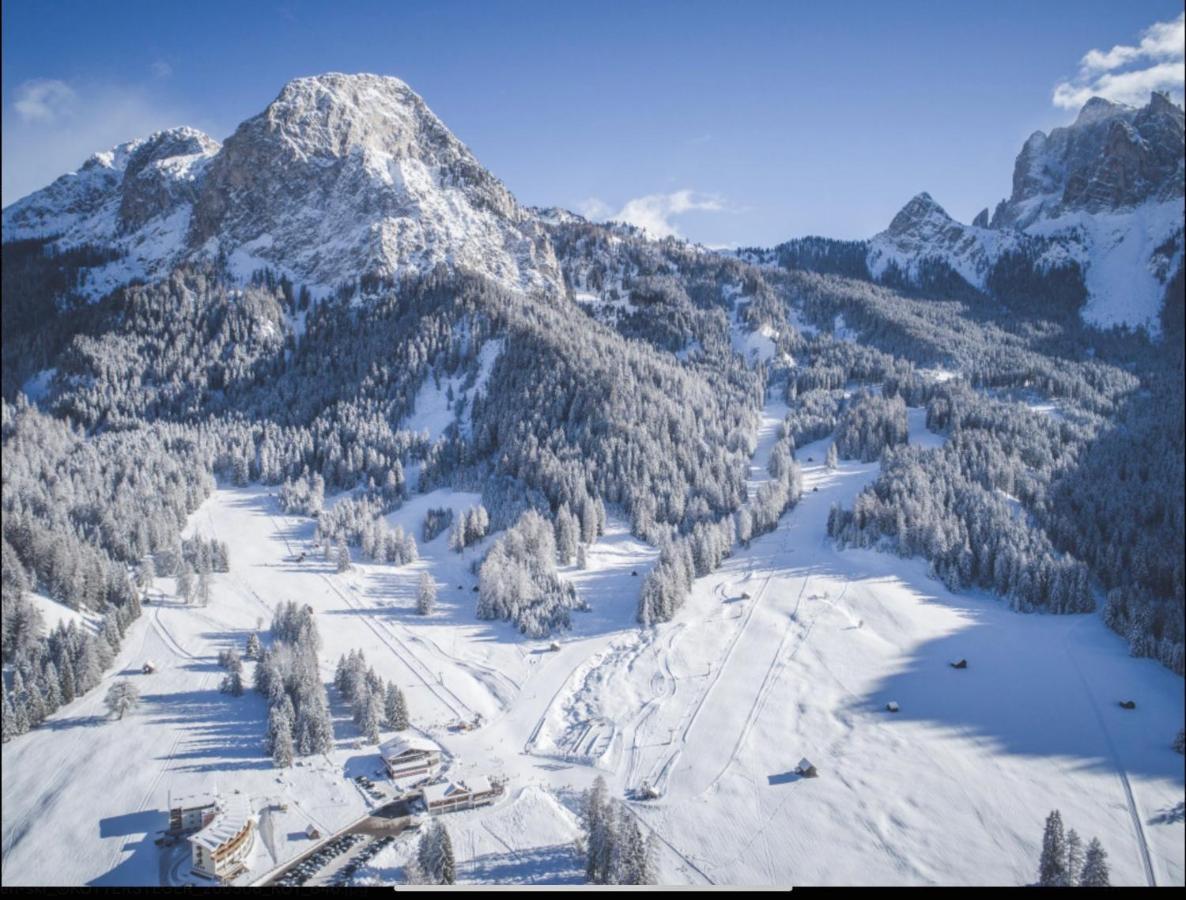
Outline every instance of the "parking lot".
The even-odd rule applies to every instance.
[[[347,831],[334,836],[289,865],[268,881],[268,885],[287,886],[339,886],[347,884],[358,869],[370,861],[376,853],[392,843],[403,830],[419,827],[409,800],[400,798],[376,809],[371,815],[354,825]]]

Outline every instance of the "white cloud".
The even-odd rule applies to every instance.
[[[639,227],[655,238],[681,235],[673,220],[676,216],[695,211],[724,211],[726,207],[720,197],[684,189],[670,193],[652,194],[628,200],[618,212],[611,213],[612,208],[597,198],[590,198],[579,205],[579,211],[589,219],[618,221]]]
[[[13,107],[24,122],[45,123],[53,122],[71,113],[77,98],[74,90],[64,82],[56,79],[36,79],[20,83],[14,91]]]
[[[590,197],[577,204],[576,211],[587,219],[594,220],[604,220],[609,218],[612,211],[611,207],[597,197]]]
[[[1152,91],[1166,91],[1180,104],[1186,91],[1186,12],[1173,20],[1155,23],[1144,31],[1137,45],[1115,45],[1109,50],[1092,49],[1082,57],[1077,75],[1055,86],[1052,103],[1060,108],[1077,109],[1094,96],[1129,105],[1142,105],[1147,102]]]

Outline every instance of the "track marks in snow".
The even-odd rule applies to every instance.
[[[1067,631],[1064,640],[1065,650],[1077,674],[1102,733],[1114,764],[1116,773],[1124,794],[1148,886],[1156,887],[1157,883],[1143,823],[1128,776],[1095,696],[1071,647],[1073,629]]]

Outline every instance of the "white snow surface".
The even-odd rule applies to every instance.
[[[220,488],[190,517],[189,532],[216,536],[231,543],[231,572],[214,576],[214,600],[204,609],[173,602],[170,579],[157,579],[161,596],[132,627],[105,684],[3,748],[3,884],[170,884],[177,861],[153,845],[169,793],[242,790],[257,812],[271,801],[286,801],[253,859],[253,877],[310,846],[302,831],[311,822],[327,834],[364,814],[368,800],[346,777],[379,768],[378,747],[362,746],[333,688],[337,749],[279,774],[262,755],[265,701],[251,691],[237,699],[218,693],[217,650],[237,644],[283,599],[313,605],[322,637],[322,678],[329,683],[339,654],[361,648],[379,673],[403,686],[416,728],[442,746],[451,777],[505,777],[508,793],[493,806],[447,816],[462,882],[573,883],[583,875],[572,846],[578,795],[598,774],[659,839],[661,880],[681,884],[1024,884],[1035,879],[1043,820],[1053,807],[1083,836],[1101,838],[1117,884],[1184,884],[1183,761],[1169,746],[1183,715],[1182,680],[1151,660],[1136,660],[1096,616],[1020,615],[988,595],[950,593],[917,561],[870,551],[837,551],[824,532],[831,503],[847,504],[876,474],[878,465],[843,462],[835,472],[823,466],[828,439],[800,449],[806,493],[779,525],[700,580],[674,621],[643,630],[633,622],[640,582],[657,556],[616,518],[588,552],[588,569],[563,569],[590,605],[554,650],[502,623],[475,620],[472,564],[494,538],[456,554],[443,534],[420,546],[421,560],[401,568],[360,563],[341,575],[310,549],[314,521],[282,514],[266,488]],[[467,509],[479,496],[441,489],[412,499],[389,519],[418,534],[427,508]],[[102,716],[105,686],[120,676],[135,680],[145,701],[121,723]],[[416,839],[409,833],[373,860],[361,881],[397,880]],[[752,481],[759,484],[781,409],[772,401],[756,434]],[[428,571],[438,584],[439,608],[428,618],[414,614],[419,573]],[[943,441],[923,428],[924,411],[910,410],[911,440],[933,448]],[[644,780],[661,791],[657,801],[624,800]],[[802,756],[818,766],[819,778],[802,779],[791,771]],[[449,724],[478,715],[482,727],[458,733]],[[145,657],[161,667],[155,675],[137,674]],[[959,656],[969,659],[966,671],[947,666]]]

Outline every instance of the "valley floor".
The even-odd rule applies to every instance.
[[[1184,883],[1183,760],[1169,745],[1183,718],[1183,681],[1150,660],[1135,660],[1095,616],[1020,615],[988,595],[949,593],[919,562],[871,551],[837,551],[824,532],[830,504],[847,503],[876,475],[877,464],[844,463],[834,472],[824,467],[827,440],[799,449],[806,494],[775,530],[735,553],[718,572],[699,580],[675,621],[643,631],[633,623],[640,581],[657,555],[616,520],[588,553],[588,569],[563,571],[591,605],[553,650],[504,624],[476,621],[473,564],[487,546],[451,553],[445,534],[421,546],[421,560],[400,568],[362,564],[339,574],[312,548],[313,521],[282,515],[267,488],[218,489],[191,518],[189,529],[230,543],[231,571],[215,577],[214,600],[204,609],[174,603],[171,579],[157,579],[160,596],[133,626],[104,684],[3,749],[3,884],[171,884],[173,859],[152,843],[164,824],[168,796],[212,787],[249,796],[257,809],[284,801],[289,811],[269,813],[268,840],[257,842],[254,875],[307,849],[306,824],[328,833],[363,816],[370,801],[348,778],[378,768],[377,748],[363,745],[332,686],[338,739],[335,751],[278,774],[262,751],[267,709],[252,691],[237,699],[218,692],[217,651],[268,625],[275,604],[290,599],[313,605],[322,637],[322,676],[329,683],[339,655],[360,648],[379,673],[403,686],[415,725],[444,746],[452,772],[505,776],[509,792],[496,806],[446,816],[462,882],[576,883],[584,869],[576,849],[578,795],[601,773],[619,798],[648,783],[660,797],[628,805],[660,838],[663,881],[695,884],[1024,883],[1034,880],[1044,817],[1055,807],[1086,840],[1098,835],[1109,855],[1114,884]],[[478,496],[440,490],[415,497],[389,519],[417,535],[428,508],[447,505],[464,512]],[[136,681],[145,702],[122,722],[103,717],[105,684],[122,676]],[[415,840],[405,836],[375,858],[362,880],[396,881]],[[417,580],[424,570],[439,584],[439,609],[426,619],[414,614]],[[772,406],[762,424],[752,477],[760,481],[780,411]],[[911,441],[939,443],[923,426],[921,410],[911,410]],[[792,773],[802,756],[819,768],[815,780]],[[450,727],[477,717],[481,727],[464,733]],[[159,670],[139,675],[146,658]]]

